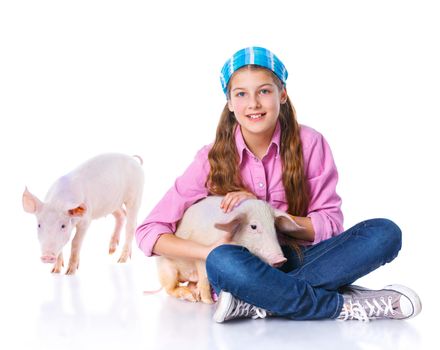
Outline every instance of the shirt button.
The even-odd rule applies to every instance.
[[[258,185],[261,189],[262,188],[264,187],[264,184],[261,182],[259,182]]]

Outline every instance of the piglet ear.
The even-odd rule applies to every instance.
[[[87,211],[86,205],[84,204],[82,204],[77,207],[68,210],[68,215],[72,217],[82,217]]]
[[[28,191],[27,187],[26,187],[22,196],[22,203],[24,211],[30,213],[35,213],[40,210],[43,205],[43,203],[35,196],[30,192]]]
[[[229,217],[223,222],[219,222],[214,224],[214,227],[220,230],[228,232],[234,234],[239,231],[240,227],[247,222],[247,218],[246,214],[242,213],[234,214],[233,212],[234,215],[227,216]]]
[[[296,223],[291,217],[291,216],[284,212],[280,210],[274,208],[275,224],[277,231],[284,233],[289,233],[302,230],[305,228]]]

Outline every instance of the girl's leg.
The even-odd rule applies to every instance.
[[[295,252],[290,252],[289,262],[294,261],[293,268],[287,273],[291,276],[307,281],[310,285],[331,290],[336,290],[341,287],[352,283],[356,280],[381,266],[393,260],[397,255],[401,247],[401,231],[397,225],[388,219],[372,219],[360,223],[339,235],[313,246],[304,247],[302,261],[297,257]]]
[[[237,298],[248,303],[262,308],[278,315],[294,319],[311,319],[334,318],[338,316],[342,308],[343,300],[342,296],[336,292],[339,287],[348,284],[392,259],[396,256],[401,244],[401,233],[397,226],[389,220],[381,219],[374,219],[359,224],[342,234],[311,247],[305,248],[302,264],[294,256],[289,257],[289,263],[292,270],[286,273],[271,267],[250,253],[247,249],[237,246],[227,245],[221,246],[213,250],[207,259],[207,269],[210,282],[218,293],[222,290],[229,292]]]
[[[335,291],[331,291],[321,288],[314,288],[306,281],[287,274],[270,266],[241,246],[233,245],[223,245],[214,249],[208,256],[206,263],[209,281],[219,295],[221,290],[229,292],[235,297],[249,304],[257,306],[277,315],[293,319],[317,319],[334,318],[338,316],[342,308],[343,300],[342,296]]]

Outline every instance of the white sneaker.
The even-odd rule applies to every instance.
[[[219,297],[217,304],[216,310],[213,316],[214,321],[221,323],[230,320],[238,318],[246,318],[248,317],[254,319],[260,318],[264,318],[270,314],[265,310],[239,300],[232,296],[229,292],[221,291]]]
[[[343,288],[342,293],[344,300],[344,306],[338,318],[340,320],[353,320],[368,321],[372,319],[404,319],[411,318],[419,314],[422,308],[420,299],[414,291],[407,287],[400,285],[390,285],[380,290],[374,290],[352,285]]]

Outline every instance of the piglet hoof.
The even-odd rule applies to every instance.
[[[57,260],[53,266],[52,273],[60,273],[62,269],[63,265],[64,267],[64,262],[63,258],[59,256],[57,259]]]
[[[126,263],[129,258],[131,258],[131,252],[123,251],[118,261],[118,263]]]
[[[113,254],[116,250],[119,242],[117,241],[113,241],[113,239],[110,243],[109,250],[109,255]]]
[[[197,283],[191,282],[189,282],[187,286],[187,287],[191,292],[196,302],[202,301],[201,300],[201,294],[199,289],[197,285]]]
[[[199,300],[198,296],[190,291],[186,291],[182,293],[181,294],[180,299],[191,302],[198,302]]]
[[[61,272],[61,267],[57,266],[54,266],[52,270],[51,269],[51,273],[57,273],[57,274]]]
[[[206,297],[202,296],[201,299],[202,302],[206,304],[213,304],[214,302],[210,296]]]
[[[194,292],[193,290],[193,295],[196,302],[200,302],[201,301],[201,297],[200,292],[199,290],[195,290]]]
[[[65,274],[68,275],[74,275],[79,266],[79,263],[70,263],[67,270]]]
[[[212,298],[210,288],[207,291],[206,288],[201,288],[199,293],[199,297],[202,302],[206,304],[212,304],[214,303]]]
[[[193,296],[187,296],[182,298],[180,298],[186,301],[192,302],[196,303],[194,302],[199,302],[199,300],[198,300]]]

